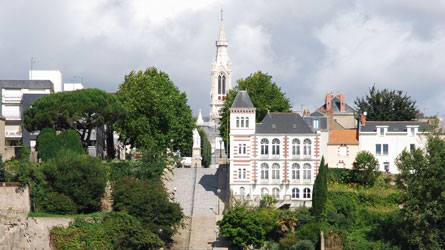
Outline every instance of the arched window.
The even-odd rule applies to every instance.
[[[307,139],[305,139],[303,143],[303,152],[304,156],[309,157],[311,156],[311,140]]]
[[[300,141],[297,139],[293,139],[292,142],[292,155],[295,156],[300,156]]]
[[[279,195],[280,191],[279,188],[273,188],[272,190],[272,194],[273,198],[279,199]]]
[[[244,127],[244,117],[241,117],[241,127]]]
[[[293,163],[292,166],[292,180],[299,180],[300,178],[300,165],[297,163]]]
[[[281,179],[280,178],[280,165],[278,163],[274,163],[272,166],[272,179],[277,180]]]
[[[306,162],[303,166],[303,179],[306,180],[310,180],[311,178],[311,165],[307,163]]]
[[[221,93],[224,95],[225,94],[226,84],[226,78],[224,74],[222,77],[222,89]]]
[[[236,117],[236,127],[239,128],[240,123],[239,119],[240,121],[239,117]]]
[[[246,116],[245,121],[246,128],[249,128],[249,117],[247,117]]]
[[[262,188],[261,191],[261,197],[265,197],[264,196],[269,194],[268,189],[266,188]]]
[[[292,191],[292,199],[298,199],[299,197],[299,189],[297,188],[293,188]]]
[[[276,138],[272,140],[272,155],[279,155],[280,153],[280,140]]]
[[[222,94],[222,81],[221,83],[222,79],[221,75],[219,76],[218,77],[218,94]]]
[[[311,198],[311,190],[308,188],[304,188],[303,193],[303,198]]]
[[[268,139],[264,138],[261,141],[261,155],[267,155],[269,154],[268,150],[269,146],[269,142]]]
[[[269,178],[269,165],[266,163],[262,163],[261,166],[261,176],[260,176],[262,180],[268,180]]]

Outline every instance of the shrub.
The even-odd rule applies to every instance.
[[[68,149],[75,153],[82,154],[84,153],[84,151],[79,133],[71,129],[69,129],[61,132],[57,137],[57,142],[59,149]]]
[[[38,156],[43,160],[41,161],[46,161],[51,158],[55,157],[59,148],[57,141],[57,137],[56,132],[54,129],[50,128],[46,128],[42,129],[37,137],[37,141],[36,148],[38,152]]]
[[[50,191],[60,193],[70,197],[77,206],[79,212],[88,213],[98,211],[100,206],[100,200],[105,192],[106,180],[106,174],[105,169],[100,159],[75,153],[70,150],[62,149],[58,154],[58,156],[49,160],[43,164],[43,171],[49,186]]]
[[[17,159],[21,161],[30,161],[30,155],[31,151],[30,147],[22,147],[18,153]]]
[[[279,240],[279,244],[282,250],[283,249],[291,249],[292,246],[296,244],[299,240],[297,236],[293,233],[287,233]]]
[[[260,207],[267,208],[271,207],[276,203],[279,201],[272,196],[270,195],[264,195],[260,201]]]
[[[73,214],[77,212],[76,204],[67,196],[66,195],[54,192],[52,192],[47,194],[47,195],[41,203],[41,209],[45,211],[46,212],[56,214]]]
[[[299,239],[304,240],[309,240],[312,242],[318,242],[321,228],[321,225],[317,222],[311,222],[297,229],[295,232]]]
[[[372,187],[381,173],[378,170],[378,162],[377,160],[370,152],[366,151],[362,151],[357,154],[355,161],[354,169],[359,171],[357,174],[357,181],[361,184],[368,187]]]
[[[290,248],[292,250],[315,250],[314,243],[308,240],[302,240],[300,241],[299,241]]]
[[[357,182],[356,177],[356,170],[342,169],[333,168],[329,168],[327,173],[328,175],[328,182],[338,183],[347,184],[351,183],[355,183]]]

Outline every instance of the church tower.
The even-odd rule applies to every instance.
[[[232,75],[232,64],[230,59],[228,55],[228,42],[225,37],[224,26],[222,15],[222,10],[221,12],[221,20],[219,34],[219,38],[216,42],[217,52],[215,57],[212,63],[212,70],[211,72],[212,84],[210,96],[210,122],[217,123],[220,118],[219,111],[222,107],[227,92],[231,89]]]

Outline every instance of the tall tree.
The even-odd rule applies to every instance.
[[[198,127],[198,131],[200,136],[201,142],[201,151],[202,163],[203,167],[208,168],[211,162],[211,145],[206,133],[202,128]]]
[[[83,89],[70,92],[63,92],[47,95],[37,99],[33,105],[24,112],[24,121],[25,127],[29,132],[39,131],[45,128],[52,128],[56,130],[62,130],[73,129],[79,133],[84,147],[88,145],[91,137],[92,130],[99,126],[106,124],[112,125],[115,121],[123,118],[125,114],[125,109],[115,96],[98,89]]]
[[[314,184],[313,190],[312,209],[312,213],[315,218],[319,220],[323,220],[325,213],[326,209],[325,208],[327,201],[327,168],[324,162],[324,158],[323,156],[320,164],[319,171]]]
[[[406,242],[408,243],[407,249],[445,249],[445,153],[445,141],[440,138],[440,134],[436,130],[428,137],[425,150],[420,149],[416,149],[409,151],[403,151],[396,160],[396,164],[400,171],[400,175],[397,178],[398,187],[402,190],[400,204],[402,207],[401,212],[404,226],[402,232]]]
[[[281,90],[276,83],[272,81],[272,76],[260,71],[252,74],[245,79],[240,78],[237,82],[238,85],[227,93],[226,98],[224,102],[223,107],[220,111],[222,117],[219,124],[220,126],[220,134],[226,144],[228,149],[228,134],[230,130],[230,114],[229,110],[233,103],[238,91],[243,90],[247,90],[251,100],[256,109],[256,121],[260,123],[268,111],[273,112],[289,112],[291,109],[290,101]]]
[[[125,81],[120,85],[117,95],[119,99],[128,110],[128,115],[126,119],[117,122],[115,128],[119,133],[124,142],[138,148],[149,147],[159,148],[160,152],[168,148],[181,151],[183,155],[190,155],[193,141],[192,135],[192,131],[195,125],[191,110],[187,103],[187,98],[185,93],[180,91],[170,79],[167,73],[158,70],[153,67],[142,71],[132,71],[129,75],[125,76]]]
[[[389,89],[378,90],[374,86],[369,89],[368,95],[360,98],[358,96],[354,103],[357,107],[358,114],[362,114],[367,111],[366,119],[370,121],[409,121],[414,119],[419,111],[416,106],[416,101],[412,100],[407,94],[400,90],[387,90]]]

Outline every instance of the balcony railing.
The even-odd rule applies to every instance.
[[[18,138],[22,137],[22,132],[20,131],[5,131],[5,137],[10,138]]]
[[[2,96],[2,102],[5,103],[20,103],[22,99],[22,96]]]
[[[19,114],[3,114],[3,115],[6,119],[7,120],[21,120],[21,115]]]

